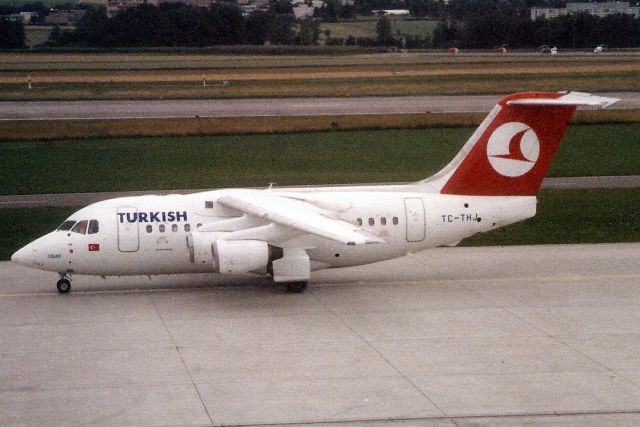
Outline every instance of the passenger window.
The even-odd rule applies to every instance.
[[[361,218],[357,218],[357,221],[356,219],[358,226],[362,226],[363,222]]]
[[[148,233],[150,233],[154,230],[153,229],[152,225],[147,225],[146,228],[146,232]]]
[[[398,217],[393,217],[393,221],[392,219],[393,225],[398,225]]]
[[[381,225],[384,225],[382,226],[386,225],[386,217],[381,217],[380,220]]]
[[[71,231],[79,234],[86,234],[88,222],[87,220],[83,220],[78,222],[77,222],[73,228],[72,227]]]
[[[196,227],[199,228],[202,226],[201,222],[200,224],[199,222]]]
[[[368,221],[369,226],[373,226],[375,223],[374,218],[369,218]]]
[[[77,222],[74,220],[68,220],[64,222],[58,227],[58,230],[67,231],[71,229],[74,225]]]
[[[212,209],[214,204],[213,205],[213,201],[205,201],[205,208],[210,209]]]
[[[173,224],[171,228],[172,230],[172,232],[177,232],[178,230],[178,226],[177,224]]]
[[[184,231],[186,232],[190,232],[190,224],[184,224]]]
[[[88,234],[95,234],[99,232],[99,221],[97,220],[90,220],[89,223],[88,230]]]
[[[159,226],[159,232],[164,233],[165,231],[165,226],[166,225],[162,224],[160,225]]]

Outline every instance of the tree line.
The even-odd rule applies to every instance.
[[[443,48],[455,46],[472,49],[490,48],[497,45],[507,45],[512,48],[535,48],[545,44],[569,49],[590,48],[596,45],[603,44],[617,48],[640,47],[640,20],[632,15],[622,14],[610,15],[602,18],[585,13],[566,15],[555,18],[531,20],[529,9],[526,5],[518,2],[505,2],[501,0],[466,0],[466,7],[458,20],[443,20],[433,33],[433,46]]]
[[[46,16],[49,15],[52,9],[44,4],[40,1],[21,3],[12,3],[10,1],[7,3],[0,4],[0,16],[6,15],[17,14],[21,12],[32,12],[36,14],[31,20],[30,24],[43,24]],[[54,10],[68,10],[66,11],[81,9],[87,9],[93,7],[91,4],[80,3],[71,1],[68,2],[57,4]]]
[[[74,30],[53,30],[47,44],[51,46],[67,46],[107,48],[116,47],[197,46],[252,44],[263,44],[267,42],[275,44],[292,44],[295,40],[293,29],[295,20],[292,14],[279,13],[275,6],[268,11],[251,13],[246,19],[236,6],[224,4],[217,4],[209,8],[196,7],[180,3],[165,3],[158,7],[149,4],[123,10],[112,17],[108,17],[104,8],[92,8],[85,13]]]
[[[384,5],[397,0],[356,0],[353,5],[341,6],[333,0],[328,0],[321,9],[316,9],[315,16],[295,22],[290,0],[272,0],[267,11],[253,11],[245,17],[234,4],[218,3],[208,8],[192,6],[181,3],[164,3],[159,7],[148,5],[123,10],[109,18],[104,7],[89,7],[75,29],[54,28],[47,42],[47,46],[88,47],[93,48],[237,45],[244,44],[311,45],[318,44],[320,35],[319,22],[331,22],[346,19],[366,2],[370,5]],[[545,44],[565,48],[589,48],[599,44],[606,44],[610,47],[640,47],[640,19],[620,14],[601,18],[584,13],[531,21],[529,8],[536,5],[559,6],[561,0],[452,0],[446,5],[440,0],[407,0],[407,4],[443,13],[434,32],[400,38],[392,30],[392,20],[384,16],[377,21],[377,37],[357,37],[337,38],[325,31],[327,45],[394,46],[413,48],[444,48],[485,49],[500,45],[507,45],[511,48],[536,48]],[[24,30],[21,24],[0,18],[0,49],[24,48]]]
[[[25,48],[25,35],[24,28],[21,22],[15,22],[3,17],[0,17],[0,49],[18,49]]]

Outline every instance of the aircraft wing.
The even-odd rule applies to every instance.
[[[309,203],[280,195],[270,194],[265,191],[232,191],[218,199],[217,202],[224,206],[242,211],[248,214],[282,225],[349,245],[354,245],[374,243],[384,243],[382,239],[346,221],[331,217],[331,212],[323,210]]]

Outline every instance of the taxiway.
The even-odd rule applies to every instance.
[[[379,97],[329,98],[271,98],[249,99],[173,100],[99,101],[64,101],[0,102],[0,120],[78,120],[103,119],[181,118],[198,117],[231,117],[344,115],[434,113],[488,112],[505,95],[442,96],[401,96]],[[609,109],[640,109],[640,93],[620,92],[618,93],[603,93],[598,95],[622,99],[617,103]]]
[[[181,189],[179,190],[134,191],[116,192],[74,193],[39,194],[23,195],[0,195],[0,208],[26,208],[52,206],[53,207],[84,206],[101,201],[118,197],[139,196],[147,194],[163,195],[174,194],[186,194],[212,190],[210,189]],[[640,187],[640,174],[631,176],[607,176],[585,177],[567,177],[545,178],[542,185],[543,189],[575,189],[598,188],[635,188]],[[363,186],[388,184],[374,183],[370,184],[358,184]],[[338,188],[345,185],[329,185],[328,187]],[[405,183],[390,183],[394,184],[407,184]],[[303,187],[313,187],[308,185]]]
[[[639,425],[640,412],[640,244],[608,244],[434,249],[390,262],[349,269],[317,272],[305,294],[290,295],[258,278],[232,277],[223,281],[214,276],[201,275],[108,279],[75,276],[71,295],[57,295],[54,274],[30,270],[7,262],[0,263],[0,425],[68,425],[72,424],[189,425],[311,423],[418,425]]]

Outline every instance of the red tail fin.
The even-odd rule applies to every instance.
[[[559,146],[565,130],[577,106],[584,105],[596,107],[605,107],[617,101],[611,98],[598,97],[576,92],[534,92],[514,94],[501,99],[453,161],[440,172],[426,182],[438,186],[442,194],[473,195],[536,195],[543,179]]]

